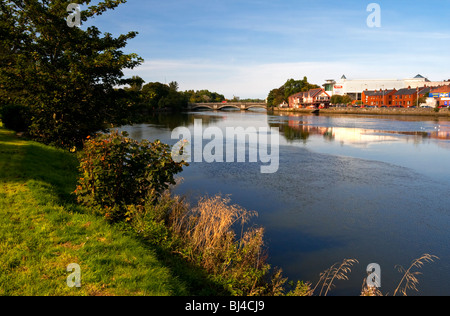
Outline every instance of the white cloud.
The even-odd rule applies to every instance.
[[[326,79],[333,79],[338,80],[344,73],[349,79],[391,78],[396,79],[412,77],[418,73],[428,76],[432,80],[440,80],[447,79],[442,73],[442,69],[434,68],[432,62],[429,66],[422,60],[421,65],[417,63],[416,59],[386,54],[386,56],[357,54],[343,61],[311,62],[261,63],[241,63],[231,60],[227,62],[218,62],[206,59],[186,60],[156,60],[148,61],[134,70],[125,72],[127,76],[139,75],[147,82],[159,81],[165,83],[177,81],[181,90],[197,90],[206,89],[224,94],[228,98],[235,96],[243,98],[266,98],[270,90],[282,86],[289,78],[302,79],[305,75],[311,83],[322,85]]]
[[[265,98],[271,89],[276,88],[284,84],[286,80],[291,78],[302,79],[306,75],[310,82],[322,85],[324,78],[334,78],[345,69],[349,69],[350,65],[339,63],[300,62],[296,63],[273,63],[250,65],[237,64],[232,62],[228,63],[217,63],[205,60],[178,61],[172,60],[155,60],[146,62],[141,66],[132,71],[127,71],[126,76],[139,75],[147,82],[157,81],[162,82],[178,81],[181,90],[195,90],[206,89],[224,94],[227,98],[231,98],[235,95],[244,98]]]

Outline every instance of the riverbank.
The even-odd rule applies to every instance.
[[[438,112],[431,108],[330,108],[328,109],[321,109],[319,114],[334,115],[344,115],[348,114],[357,115],[383,115],[422,116],[446,117],[450,117],[450,110],[442,109]],[[290,113],[311,113],[311,109],[303,109],[281,108],[274,108],[273,112]]]
[[[14,296],[226,296],[263,294],[268,295],[278,295],[284,292],[281,272],[275,271],[273,276],[269,275],[270,266],[262,259],[265,252],[262,228],[242,229],[243,239],[237,239],[231,225],[238,220],[244,222],[254,214],[230,203],[227,199],[219,196],[202,199],[193,209],[180,198],[164,193],[156,205],[151,203],[142,206],[130,205],[126,221],[112,222],[86,206],[77,203],[74,194],[80,175],[78,169],[80,163],[75,155],[63,150],[18,137],[15,132],[3,129],[0,122],[0,267],[0,295]],[[304,295],[309,294],[309,288],[301,283],[289,294]],[[68,276],[73,281],[78,266],[80,287],[68,286]],[[189,221],[192,225],[185,226],[183,221]]]
[[[13,296],[65,296],[69,295],[94,296],[142,296],[201,295],[205,289],[212,290],[199,273],[173,256],[164,257],[158,249],[151,247],[130,232],[109,223],[102,217],[91,214],[89,210],[77,204],[72,193],[77,183],[78,169],[78,161],[74,155],[62,150],[19,138],[12,132],[4,129],[0,126],[0,295]],[[81,288],[69,287],[66,280],[74,270],[67,271],[67,266],[74,263],[79,265],[81,274]]]

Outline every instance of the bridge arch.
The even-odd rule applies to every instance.
[[[211,106],[207,105],[194,105],[187,107],[191,110],[206,109],[214,109]]]
[[[236,105],[232,105],[224,104],[223,106],[217,107],[217,110],[221,110],[227,108],[233,108],[241,110],[241,107]]]
[[[247,106],[247,109],[258,108],[263,109],[267,109],[267,106],[265,105],[251,105]]]
[[[191,110],[202,109],[221,110],[227,108],[235,108],[241,110],[248,110],[252,108],[258,108],[267,109],[267,105],[264,103],[190,103],[188,107]]]

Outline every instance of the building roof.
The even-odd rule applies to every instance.
[[[432,88],[428,87],[426,87],[422,88],[419,92],[421,94],[428,94],[430,93]]]
[[[426,94],[430,93],[431,88],[427,87],[423,87],[421,88],[406,88],[398,90],[394,95],[413,95],[417,94],[418,91],[419,93],[420,94]]]
[[[417,94],[417,92],[418,90],[414,88],[415,89],[411,88],[403,88],[405,89],[401,89],[397,91],[394,95],[399,95],[397,96],[404,95],[410,95]]]
[[[302,98],[314,97],[318,95],[319,93],[324,92],[326,93],[324,89],[322,88],[315,88],[317,89],[312,89],[308,91],[304,92],[300,92],[290,96],[289,98],[304,97]]]
[[[396,92],[395,88],[390,90],[383,90],[367,91],[369,90],[363,91],[366,96],[380,96],[387,95],[393,92]]]
[[[434,93],[443,93],[450,92],[450,85],[446,85],[448,86],[442,86],[434,88],[431,89],[431,92]]]

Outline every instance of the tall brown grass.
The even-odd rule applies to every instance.
[[[267,261],[268,256],[264,241],[264,228],[248,225],[251,219],[259,214],[254,211],[249,211],[239,206],[231,203],[231,198],[219,195],[211,197],[201,197],[195,207],[190,207],[183,201],[179,200],[172,207],[168,223],[172,232],[184,244],[178,251],[190,261],[199,265],[222,282],[227,284],[231,293],[239,295],[276,295],[281,294],[286,279],[282,279],[281,270],[274,270],[273,275],[269,272],[271,268]]]
[[[320,274],[319,280],[316,284],[307,294],[313,296],[311,295],[327,296],[333,287],[336,280],[348,280],[348,275],[351,271],[352,265],[360,263],[355,259],[346,259],[341,262],[336,263]],[[402,294],[403,296],[407,296],[407,292],[411,290],[418,292],[418,285],[419,283],[418,276],[422,274],[421,272],[415,270],[423,267],[425,263],[431,263],[439,259],[436,255],[425,254],[420,257],[412,261],[411,265],[406,269],[398,264],[396,267],[403,275],[392,296],[397,296],[397,294]],[[367,285],[367,280],[364,279],[361,292],[361,296],[389,296],[384,294],[378,288]]]
[[[352,265],[359,263],[357,259],[346,259],[342,261],[344,262],[334,264],[329,268],[320,274],[320,278],[315,287],[312,289],[311,294],[314,294],[317,290],[320,285],[320,292],[317,294],[320,296],[327,296],[329,292],[334,286],[334,280],[348,280],[348,275],[351,271]]]
[[[420,258],[413,260],[411,264],[408,269],[406,269],[400,265],[396,266],[396,267],[400,273],[403,273],[403,277],[394,292],[393,296],[397,296],[397,293],[401,293],[403,296],[407,296],[407,291],[410,290],[418,291],[417,285],[419,284],[418,275],[421,275],[421,272],[417,271],[414,271],[415,268],[418,269],[422,268],[425,263],[431,263],[440,258],[436,256],[428,254],[423,254]]]

